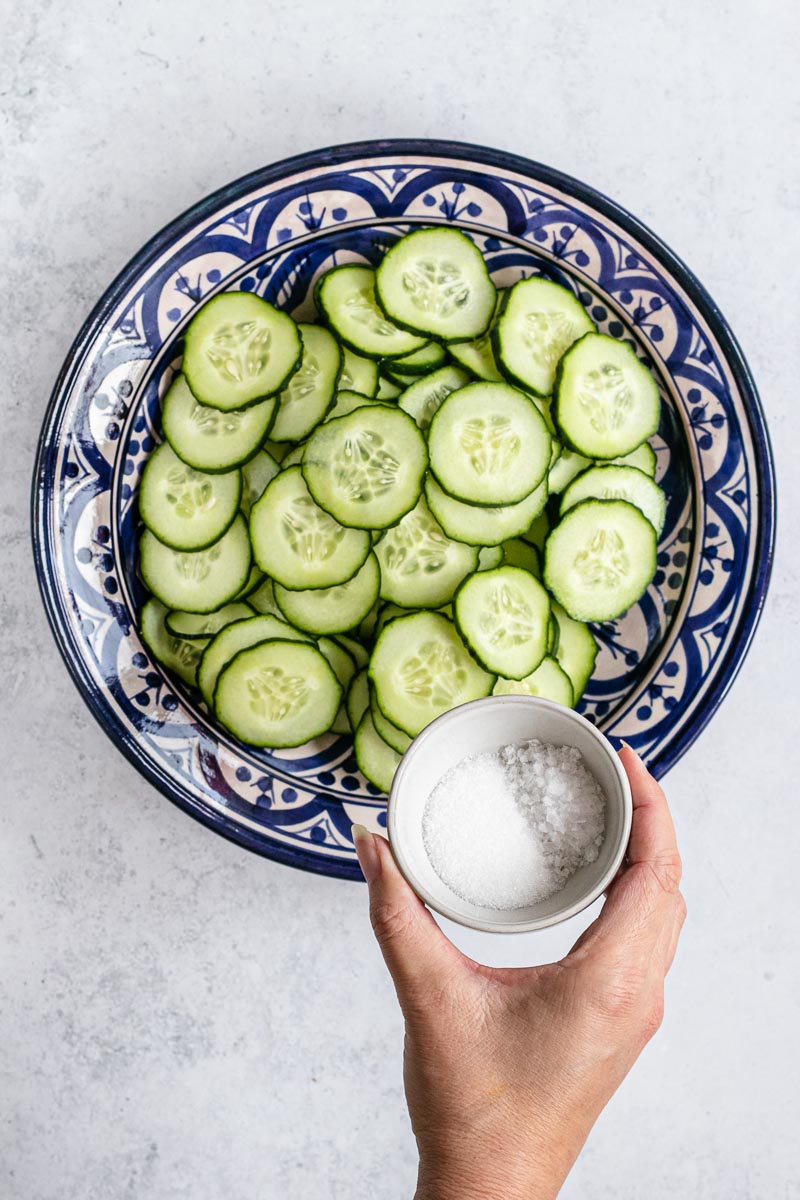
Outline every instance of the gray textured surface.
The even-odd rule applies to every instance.
[[[607,191],[656,229],[698,273],[733,324],[759,381],[781,468],[783,546],[788,551],[800,519],[797,455],[798,92],[795,53],[800,21],[790,0],[735,6],[509,2],[502,6],[408,1],[401,20],[388,5],[141,1],[131,4],[0,1],[0,351],[2,566],[0,572],[3,777],[0,840],[0,1197],[5,1200],[398,1198],[411,1195],[415,1158],[402,1096],[400,1021],[366,919],[364,888],[300,874],[249,856],[192,823],[150,789],[94,726],[60,662],[36,594],[28,544],[27,491],[38,426],[57,369],[90,304],[141,243],[172,216],[227,179],[301,149],[372,135],[452,136],[507,148],[563,168]],[[718,717],[667,782],[686,862],[689,921],[671,978],[665,1027],[605,1113],[563,1193],[567,1200],[800,1197],[798,847],[796,696],[800,610],[797,556],[783,552],[754,650]],[[577,928],[530,940],[493,942],[458,936],[486,961],[534,960],[562,951]]]

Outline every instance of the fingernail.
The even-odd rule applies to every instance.
[[[364,878],[368,884],[376,879],[380,871],[380,862],[373,835],[362,825],[357,823],[352,826],[352,834],[358,859]]]
[[[617,753],[625,744],[621,739],[613,735],[606,734],[606,738]]]

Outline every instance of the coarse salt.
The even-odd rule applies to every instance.
[[[555,745],[532,739],[468,757],[446,772],[429,795],[423,814],[423,842],[434,871],[462,900],[495,909],[515,909],[532,904],[556,894],[579,867],[595,861],[603,841],[605,824],[605,797],[577,748]]]

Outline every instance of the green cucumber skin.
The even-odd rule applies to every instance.
[[[551,411],[554,422],[558,431],[559,440],[573,452],[591,460],[596,464],[611,460],[598,459],[596,455],[581,447],[571,440],[562,427],[560,420],[559,405],[561,386],[565,368],[565,363],[569,353],[577,348],[586,338],[597,336],[596,332],[590,331],[574,341],[559,361],[556,370]],[[659,414],[656,418],[652,426],[642,437],[639,442],[625,453],[631,453],[657,433],[659,425]]]

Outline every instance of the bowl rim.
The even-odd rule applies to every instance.
[[[204,804],[200,798],[178,793],[158,767],[140,755],[135,740],[127,738],[107,710],[102,695],[73,649],[61,621],[46,528],[48,466],[52,448],[52,433],[61,402],[82,365],[84,356],[123,291],[155,260],[168,244],[189,232],[194,224],[244,191],[278,181],[288,173],[338,165],[359,157],[377,158],[404,155],[445,156],[455,161],[476,159],[490,167],[530,174],[545,184],[562,189],[603,214],[641,242],[670,271],[696,305],[719,344],[743,397],[754,450],[762,504],[762,522],[752,533],[756,541],[753,570],[738,633],[718,667],[702,708],[648,765],[657,779],[664,775],[697,739],[727,694],[750,648],[765,603],[774,557],[776,518],[775,469],[763,409],[746,359],[722,312],[693,272],[661,238],[620,204],[568,173],[513,152],[450,139],[392,138],[346,142],[293,155],[242,175],[210,193],[180,213],[146,241],[108,285],[78,331],[58,373],[42,420],[31,483],[30,517],[34,566],[45,612],[61,656],[85,704],[106,735],[144,777],[187,814],[246,849],[299,868],[355,880],[362,878],[356,862],[334,860],[297,847],[287,848],[249,830]]]
[[[387,804],[387,833],[395,860],[407,883],[426,905],[444,917],[464,927],[490,933],[512,934],[536,931],[562,923],[584,910],[606,891],[619,870],[626,852],[632,827],[633,804],[629,780],[620,760],[608,738],[589,721],[574,710],[539,696],[508,694],[480,698],[457,706],[434,720],[416,737],[404,755],[394,777]],[[610,762],[620,785],[622,797],[622,824],[614,855],[607,869],[591,889],[572,904],[550,916],[521,922],[503,921],[492,922],[467,916],[431,893],[415,876],[403,851],[402,835],[398,838],[398,796],[412,758],[421,745],[441,735],[448,725],[465,717],[468,712],[490,709],[497,711],[508,704],[521,705],[535,711],[553,711],[568,724],[580,726],[590,734]]]

